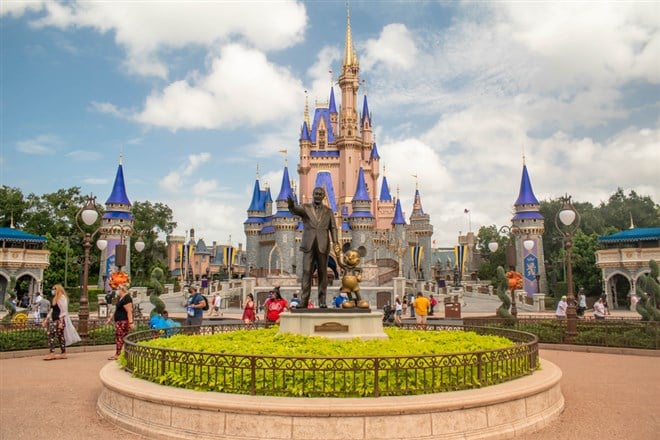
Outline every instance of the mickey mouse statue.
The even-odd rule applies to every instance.
[[[363,247],[358,250],[350,248],[339,254],[338,263],[342,270],[341,287],[340,291],[347,294],[349,300],[342,303],[342,308],[351,308],[356,307],[369,309],[369,303],[361,298],[359,291],[360,289],[359,284],[362,279],[362,269],[359,265],[362,257],[367,254]]]

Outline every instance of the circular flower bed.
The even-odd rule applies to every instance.
[[[340,341],[298,335],[278,334],[276,327],[244,331],[240,325],[230,325],[181,328],[181,334],[167,339],[159,332],[139,332],[128,336],[122,364],[136,376],[161,384],[191,389],[255,395],[317,397],[349,397],[414,395],[474,388],[503,382],[532,373],[538,366],[537,337],[527,333],[498,329],[428,326],[427,331],[386,328],[389,340],[363,340]]]

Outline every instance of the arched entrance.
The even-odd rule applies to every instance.
[[[606,293],[608,297],[612,302],[614,308],[623,308],[630,309],[630,296],[632,288],[631,280],[625,275],[621,273],[614,273],[606,282]]]

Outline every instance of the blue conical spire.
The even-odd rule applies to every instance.
[[[120,161],[118,166],[116,175],[112,191],[110,195],[106,201],[106,205],[111,204],[119,204],[126,205],[130,206],[131,204],[127,196],[124,180],[123,170],[123,166]]]
[[[334,89],[335,88],[331,87],[329,102],[329,112],[332,113],[337,113],[336,104],[335,102]]]
[[[376,143],[374,142],[371,153],[370,158],[371,159],[380,159],[379,153],[378,152]]]
[[[518,198],[513,206],[523,205],[527,205],[531,204],[538,205],[539,203],[537,199],[534,194],[531,183],[526,166],[523,162],[523,169],[521,181],[519,194]]]
[[[257,178],[255,181],[252,198],[248,211],[257,211],[261,210],[260,206],[260,202],[261,194],[259,181]]]
[[[366,119],[369,123],[370,126],[371,124],[371,116],[369,113],[369,111],[367,99],[367,95],[365,93],[363,101],[363,108],[362,112],[361,125],[364,126]]]
[[[310,133],[309,132],[309,128],[306,121],[305,120],[301,129],[301,133],[300,140],[307,141],[311,141]]]
[[[406,224],[399,199],[397,199],[395,209],[395,214],[393,219],[392,222],[393,225],[404,225]]]
[[[280,193],[277,197],[276,201],[286,201],[289,197],[293,199],[293,193],[290,182],[288,167],[285,166],[282,181]]]
[[[355,194],[353,197],[353,201],[371,201],[368,193],[364,176],[364,171],[362,167],[360,167],[358,176],[358,180]]]
[[[386,177],[384,175],[382,182],[380,195],[379,200],[382,201],[392,201],[392,197],[390,193],[389,188]]]
[[[412,215],[423,215],[424,213],[421,202],[421,197],[418,189],[416,189],[414,198],[413,211]]]
[[[272,198],[271,193],[269,185],[264,192],[263,201],[264,207],[266,203],[272,203]]]

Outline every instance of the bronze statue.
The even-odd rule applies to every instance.
[[[342,269],[341,288],[339,292],[346,293],[349,299],[341,304],[342,308],[350,308],[354,307],[363,308],[369,308],[369,303],[361,299],[360,292],[360,288],[359,284],[362,280],[362,269],[360,266],[361,257],[365,256],[364,248],[359,249],[361,250],[350,249],[338,256],[338,264]]]
[[[341,248],[337,241],[337,229],[332,210],[322,204],[325,194],[325,189],[318,187],[313,190],[313,203],[308,203],[296,206],[292,198],[287,199],[288,208],[291,213],[302,218],[304,228],[300,248],[303,252],[302,294],[300,308],[307,308],[311,291],[313,271],[316,267],[318,279],[318,306],[326,309],[326,294],[328,282],[327,274],[328,260],[332,243],[336,254],[340,254]]]

